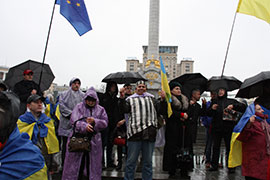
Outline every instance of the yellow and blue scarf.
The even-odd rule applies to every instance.
[[[37,121],[31,112],[26,112],[26,113],[20,116],[18,121],[17,122],[18,127],[21,133],[23,132],[27,132],[34,144],[37,144],[38,138],[38,133],[41,138],[44,138],[48,151],[48,154],[51,154],[59,152],[59,143],[55,134],[55,129],[53,121],[43,113],[41,115]]]

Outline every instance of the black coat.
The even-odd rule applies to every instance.
[[[21,102],[26,103],[27,99],[31,94],[32,90],[34,89],[36,90],[38,95],[42,95],[39,89],[38,84],[37,84],[33,81],[23,80],[15,84],[14,89],[14,93],[16,93],[20,99]]]
[[[108,125],[109,129],[113,130],[116,126],[117,122],[119,121],[121,117],[120,116],[118,104],[119,98],[115,96],[117,95],[111,95],[110,93],[106,93],[102,95],[100,99],[100,105],[104,107],[106,111],[108,118]]]
[[[197,103],[193,103],[195,104],[190,105],[188,109],[188,119],[187,123],[190,124],[187,126],[191,129],[188,131],[192,134],[189,135],[192,136],[192,142],[195,143],[196,143],[197,133],[197,128],[200,116],[204,116],[206,112],[206,105],[203,105],[203,107],[199,106],[201,105]]]
[[[106,92],[103,94],[100,93],[98,94],[100,102],[99,104],[105,108],[108,118],[108,127],[110,132],[112,132],[116,126],[117,122],[121,119],[124,119],[120,115],[118,103],[119,99],[117,96],[118,92],[117,84],[113,82],[108,82],[106,88]],[[112,95],[110,92],[111,87],[114,83],[116,86],[116,90]]]
[[[15,84],[13,92],[16,93],[20,100],[20,114],[21,114],[25,113],[26,109],[27,99],[31,94],[32,90],[36,90],[38,95],[42,96],[42,94],[39,88],[38,84],[37,84],[33,81],[23,80]]]
[[[165,142],[165,143],[163,159],[163,170],[166,171],[171,171],[171,172],[175,171],[177,166],[176,161],[176,155],[179,150],[183,147],[183,127],[185,126],[185,133],[184,138],[185,144],[184,142],[184,147],[192,149],[192,137],[187,135],[191,133],[189,131],[188,133],[189,126],[188,128],[189,123],[181,121],[180,119],[181,115],[181,113],[187,112],[188,106],[188,99],[184,96],[180,97],[182,98],[177,97],[178,101],[176,104],[174,99],[173,97],[172,100],[172,104],[171,102],[173,114],[168,118],[166,120]],[[177,103],[179,103],[179,101],[182,105],[180,109]],[[186,106],[184,108],[183,105],[183,101],[185,101]],[[164,115],[164,117],[169,117],[166,115]]]
[[[207,111],[207,115],[213,118],[212,121],[212,131],[215,132],[221,132],[225,129],[233,129],[237,122],[233,121],[223,121],[223,113],[225,108],[229,105],[233,105],[233,110],[240,112],[245,112],[246,106],[245,104],[241,103],[234,99],[227,98],[227,95],[224,95],[226,96],[216,98],[212,101],[210,106]],[[213,110],[212,107],[213,104],[218,104],[217,110]]]

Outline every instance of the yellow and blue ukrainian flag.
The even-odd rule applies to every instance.
[[[37,121],[31,112],[26,112],[26,113],[20,116],[17,122],[17,125],[21,134],[22,133],[24,132],[28,134],[30,139],[35,144],[37,144],[38,138],[38,136],[44,138],[46,146],[47,146],[48,154],[53,154],[59,152],[59,143],[55,133],[55,129],[53,121],[43,113],[41,115]]]
[[[237,138],[240,134],[243,129],[249,120],[251,116],[255,115],[255,108],[254,104],[251,104],[246,110],[245,112],[236,126],[234,127],[231,139],[230,151],[229,156],[228,163],[228,167],[231,168],[239,166],[242,164],[242,144],[241,142],[237,140]],[[268,114],[269,118],[267,120],[268,124],[270,121],[270,110],[267,109],[262,106],[261,106],[264,111],[264,114]]]
[[[80,36],[93,29],[92,28],[86,8],[83,0],[57,0],[56,3],[60,5],[60,12],[70,23],[73,26]]]
[[[47,180],[47,168],[45,164],[45,161],[40,151],[37,146],[33,145],[33,143],[29,140],[29,136],[23,132],[21,135],[17,127],[16,127],[10,135],[3,149],[0,153],[0,180],[8,180],[12,179],[21,180],[34,180],[38,179],[43,180]]]
[[[171,94],[170,89],[168,83],[166,72],[165,68],[163,64],[162,58],[160,56],[160,60],[161,74],[161,83],[162,89],[165,93],[166,94],[165,98],[168,105],[167,104],[168,110],[167,109],[168,113],[168,117],[170,117],[172,115],[171,100],[172,102],[171,98]]]

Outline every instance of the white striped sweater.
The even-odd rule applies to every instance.
[[[127,138],[129,138],[135,134],[136,134],[151,126],[153,126],[157,127],[157,114],[151,97],[136,97],[132,98],[128,98],[127,101],[131,108],[131,111],[129,115],[127,127]]]

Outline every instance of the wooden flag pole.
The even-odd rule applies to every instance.
[[[55,0],[54,3],[54,4],[51,17],[49,28],[47,36],[47,40],[46,41],[44,53],[43,58],[41,70],[39,81],[38,86],[40,89],[41,80],[42,78],[43,68],[45,61],[46,54],[48,45],[49,38],[52,24],[54,14],[55,8],[55,7],[57,0]]]

